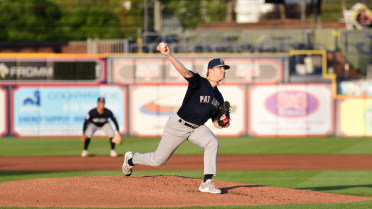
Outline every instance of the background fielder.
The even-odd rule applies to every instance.
[[[217,87],[220,81],[224,79],[226,70],[230,68],[228,65],[225,65],[223,60],[219,58],[211,60],[208,65],[207,78],[201,77],[198,73],[187,70],[171,53],[167,45],[162,43],[158,45],[158,50],[169,59],[178,72],[188,81],[189,85],[181,107],[176,114],[170,117],[165,126],[163,134],[158,147],[155,152],[142,154],[129,152],[125,153],[124,162],[122,168],[123,172],[126,176],[130,176],[133,168],[135,164],[139,164],[151,166],[160,166],[164,164],[181,144],[187,140],[204,148],[204,179],[199,188],[200,192],[221,193],[221,190],[215,187],[212,181],[212,176],[216,175],[217,154],[219,144],[217,139],[213,133],[204,123],[215,116],[219,107],[224,101],[222,96]],[[212,123],[218,128],[222,128],[216,120]],[[228,119],[227,122],[224,127],[228,127],[230,122]],[[227,115],[223,115],[220,119],[225,119]]]
[[[89,112],[86,116],[83,126],[83,133],[82,140],[84,143],[84,147],[83,151],[81,155],[83,157],[88,157],[88,147],[90,143],[92,135],[98,130],[102,130],[110,139],[110,144],[111,148],[110,155],[112,158],[117,156],[115,149],[115,144],[112,140],[115,135],[115,132],[112,127],[108,120],[110,118],[114,124],[117,132],[119,135],[119,127],[116,119],[113,113],[109,109],[105,108],[105,98],[100,96],[97,100],[97,107],[89,111]]]

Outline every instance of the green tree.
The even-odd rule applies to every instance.
[[[123,38],[123,34],[121,28],[120,18],[105,8],[96,6],[94,7],[80,7],[75,9],[75,11],[68,15],[64,15],[64,16],[61,20],[61,30],[64,35],[70,40],[86,40],[87,38],[114,39]]]
[[[61,17],[59,6],[47,0],[4,0],[0,2],[0,41],[38,41],[55,40],[59,38],[58,31],[55,30]]]
[[[183,0],[163,0],[162,3],[165,7],[164,14],[170,16],[175,15],[182,24],[183,28],[188,29],[192,29],[196,27],[199,23],[220,22],[225,21],[227,13],[226,9],[227,5],[227,1],[215,0],[201,0],[197,1]]]

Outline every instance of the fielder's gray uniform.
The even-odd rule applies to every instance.
[[[98,113],[97,108],[93,108],[95,109],[90,110],[88,114],[86,116],[83,127],[83,133],[89,138],[93,137],[93,134],[99,129],[103,131],[105,133],[111,138],[113,138],[115,134],[115,132],[110,124],[108,120],[110,118],[114,124],[117,131],[118,133],[119,131],[119,127],[116,119],[111,110],[110,110],[106,108],[103,109],[103,113],[101,114]]]
[[[207,79],[194,72],[192,78],[185,78],[189,83],[187,91],[181,107],[178,112],[170,117],[165,126],[161,140],[156,151],[152,153],[141,154],[137,152],[133,156],[133,163],[151,166],[159,166],[165,163],[179,146],[185,141],[187,140],[203,148],[204,148],[204,174],[211,174],[216,175],[216,171],[217,155],[219,144],[217,139],[213,133],[204,123],[214,115],[219,105],[223,103],[223,98],[217,87],[213,88]]]
[[[88,138],[92,138],[94,134],[97,130],[100,130],[104,132],[109,138],[113,138],[115,136],[115,132],[110,123],[106,123],[101,127],[99,127],[92,123],[90,123],[87,127],[85,133]]]

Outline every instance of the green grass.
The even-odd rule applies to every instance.
[[[219,138],[220,143],[219,154],[372,154],[372,139],[364,138],[342,138],[338,137],[310,138],[264,138],[241,137],[237,138]],[[32,138],[20,139],[13,137],[4,137],[0,139],[0,156],[36,156],[59,155],[80,155],[82,148],[82,143],[79,138]],[[126,137],[122,145],[116,147],[119,153],[124,153],[129,150],[143,152],[153,152],[156,148],[160,139],[158,138],[146,138]],[[107,155],[109,152],[109,143],[107,138],[93,138],[90,145],[89,150],[91,154],[102,155]],[[203,154],[203,149],[187,141],[176,150],[175,154]]]
[[[332,193],[372,197],[372,170],[274,170],[266,171],[218,170],[216,180],[254,184]],[[342,138],[336,137],[314,138],[262,138],[242,137],[240,138],[219,138],[220,144],[219,154],[372,154],[372,139],[362,138]],[[0,156],[37,156],[60,155],[80,155],[82,148],[82,143],[79,138],[65,138],[41,139],[37,138],[19,139],[12,137],[2,137],[0,141]],[[8,181],[39,178],[53,178],[83,176],[113,176],[122,175],[121,170],[116,171],[67,171],[45,172],[32,172],[0,171],[0,183]],[[228,208],[271,209],[290,209],[294,208],[313,209],[368,209],[372,208],[372,201],[366,202],[327,204],[308,204],[238,207],[234,206],[220,207],[182,207],[186,208],[216,208],[223,209]],[[151,152],[155,150],[160,138],[146,138],[126,137],[122,145],[117,147],[117,151],[122,154],[129,150],[143,152]],[[134,175],[162,175],[183,176],[197,178],[201,178],[203,174],[201,170],[171,171],[157,170],[159,171],[134,171]],[[100,155],[108,155],[109,149],[108,139],[93,138],[89,150],[91,154]],[[179,147],[175,154],[183,155],[203,153],[203,149],[187,141]],[[0,207],[1,208],[20,208],[18,207]]]

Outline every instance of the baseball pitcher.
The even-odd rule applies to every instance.
[[[182,105],[176,114],[170,117],[165,126],[161,140],[155,152],[142,154],[138,152],[134,153],[130,151],[125,154],[122,169],[125,176],[130,176],[132,172],[132,168],[137,164],[152,166],[160,166],[167,162],[167,161],[174,152],[184,141],[188,140],[204,149],[204,178],[199,188],[200,192],[221,193],[220,189],[216,188],[211,178],[216,175],[217,154],[219,143],[212,131],[204,124],[210,119],[212,119],[214,126],[218,128],[227,128],[230,124],[230,106],[228,102],[224,102],[223,97],[217,87],[220,81],[225,78],[225,71],[231,67],[226,65],[223,60],[219,58],[210,60],[207,73],[206,78],[202,77],[196,72],[191,71],[185,68],[181,62],[173,56],[167,44],[160,43],[157,49],[168,58],[177,71],[188,81],[188,87]]]

